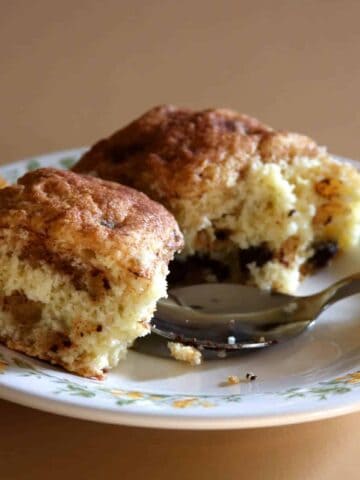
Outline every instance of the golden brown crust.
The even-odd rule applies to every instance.
[[[76,364],[72,365],[62,359],[61,351],[54,353],[49,350],[54,339],[54,334],[50,333],[48,336],[40,337],[40,341],[39,341],[33,345],[27,345],[22,341],[18,341],[8,338],[2,338],[0,335],[0,341],[8,348],[48,362],[54,365],[59,365],[68,371],[84,377],[102,380],[105,376],[105,372],[97,372],[89,366],[86,359],[77,358]]]
[[[68,256],[85,263],[92,252],[99,253],[104,257],[108,256],[137,276],[150,277],[157,261],[168,262],[173,255],[182,245],[182,237],[175,220],[167,210],[141,193],[124,186],[87,176],[49,168],[45,168],[27,174],[20,179],[17,184],[0,190],[0,236],[2,229],[11,229],[13,236],[27,238],[27,249],[29,256],[33,252],[50,252],[54,255],[61,255],[61,261]],[[151,252],[151,261],[143,260],[139,252]]]
[[[176,198],[198,197],[211,186],[221,186],[219,168],[224,168],[230,157],[236,159],[235,169],[238,173],[247,166],[250,158],[257,153],[265,160],[280,156],[286,160],[291,157],[294,149],[298,149],[298,153],[315,154],[317,146],[310,138],[301,135],[275,131],[254,118],[226,109],[209,109],[202,111],[193,111],[189,109],[182,109],[169,105],[163,105],[152,109],[126,127],[94,145],[73,168],[73,171],[92,174],[101,178],[118,181],[142,190],[153,198],[162,202],[169,207]]]

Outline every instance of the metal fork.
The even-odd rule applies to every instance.
[[[326,309],[336,302],[360,292],[360,272],[336,282],[320,292],[306,296],[296,296],[262,291],[256,288],[237,284],[203,284],[173,289],[169,291],[169,298],[159,301],[151,329],[152,333],[171,341],[179,342],[208,350],[233,351],[264,347],[287,340],[301,333]],[[136,343],[136,349],[145,350],[148,340],[144,339]]]

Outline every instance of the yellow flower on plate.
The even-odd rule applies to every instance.
[[[135,391],[131,391],[126,393],[127,397],[134,399],[140,399],[144,397],[144,396],[141,392]]]
[[[352,374],[350,374],[349,383],[360,383],[360,372],[356,372]]]
[[[0,360],[0,374],[4,373],[8,365],[8,363],[6,361],[2,360]]]
[[[337,380],[345,381],[347,383],[355,384],[360,383],[360,371],[356,371],[358,372],[350,373],[345,376],[337,378]]]
[[[159,395],[149,395],[149,400],[155,400],[153,401],[162,400],[163,398],[163,397]]]
[[[117,389],[112,389],[110,393],[116,397],[118,397],[126,395],[127,392],[123,390]]]
[[[186,408],[192,406],[197,403],[197,399],[195,398],[184,398],[186,399],[177,400],[173,401],[172,405],[176,408]]]

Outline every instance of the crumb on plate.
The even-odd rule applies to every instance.
[[[175,359],[181,361],[186,362],[194,366],[202,364],[202,353],[196,348],[192,346],[187,346],[177,342],[168,342],[167,345],[171,355]]]
[[[226,380],[227,385],[234,385],[239,384],[241,380],[240,379],[237,375],[229,375],[227,378],[227,382]]]

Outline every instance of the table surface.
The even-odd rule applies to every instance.
[[[308,133],[335,153],[356,158],[360,150],[360,98],[358,91],[360,76],[358,19],[360,12],[360,2],[347,0],[345,9],[342,1],[294,2],[273,1],[244,2],[236,0],[224,2],[191,1],[171,2],[133,0],[100,2],[93,0],[51,2],[45,1],[1,0],[0,33],[0,103],[1,107],[0,164],[45,152],[89,144],[114,130],[154,104],[169,103],[198,107],[227,106],[252,114],[277,127]],[[54,416],[0,401],[0,467],[2,480],[62,479],[133,478],[185,478],[230,479],[239,477],[259,479],[336,479],[340,474],[350,479],[359,477],[360,414],[302,425],[268,429],[222,432],[190,432],[151,430],[105,425]]]

